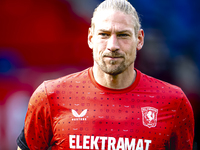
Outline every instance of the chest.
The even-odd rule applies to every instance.
[[[52,124],[54,137],[53,138],[57,146],[65,146],[70,147],[73,149],[95,149],[95,147],[99,149],[103,147],[111,148],[124,147],[128,146],[132,149],[153,149],[157,148],[164,149],[165,144],[169,141],[173,125],[174,118],[176,113],[176,105],[169,103],[167,98],[164,102],[155,98],[156,96],[149,97],[143,94],[124,94],[120,95],[112,94],[100,93],[92,95],[88,93],[72,93],[65,96],[59,96],[59,100],[56,96],[50,104],[51,108]]]

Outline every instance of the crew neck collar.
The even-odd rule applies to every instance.
[[[128,87],[123,89],[116,89],[108,88],[99,84],[99,82],[98,84],[94,78],[93,71],[93,67],[90,67],[88,71],[89,76],[91,80],[91,81],[97,88],[106,92],[113,93],[126,93],[134,89],[138,84],[140,79],[141,73],[139,70],[135,69],[136,73],[136,77],[134,82]]]

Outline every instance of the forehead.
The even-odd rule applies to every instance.
[[[113,27],[116,30],[129,30],[133,32],[134,32],[134,20],[132,16],[128,14],[126,14],[120,11],[110,10],[103,10],[99,12],[95,15],[94,23],[95,25],[95,30],[102,30],[100,29],[111,30]]]

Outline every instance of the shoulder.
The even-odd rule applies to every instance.
[[[143,73],[141,73],[140,81],[140,85],[146,86],[152,88],[152,89],[156,89],[164,91],[167,91],[171,93],[172,92],[177,92],[175,93],[179,92],[183,93],[182,89],[179,87],[170,83],[166,82],[161,80],[145,74]]]
[[[185,94],[181,88],[177,86],[167,82],[161,80],[150,76],[143,73],[141,73],[140,81],[139,82],[137,87],[140,91],[145,93],[146,95],[151,94],[149,95],[154,95],[160,102],[167,103],[171,105],[173,105],[177,107],[179,106],[181,102],[186,101],[188,102],[188,100]]]
[[[78,86],[77,84],[89,82],[90,81],[89,74],[89,69],[91,68],[88,68],[82,71],[71,74],[55,79],[45,81],[40,85],[43,85],[43,88],[48,98],[50,97],[48,96],[55,96],[61,93],[66,93],[67,90],[73,90],[73,87]]]
[[[139,89],[140,89],[151,95],[155,95],[156,98],[161,102],[164,104],[168,104],[167,108],[172,108],[176,109],[177,112],[183,110],[186,112],[188,112],[187,111],[192,113],[192,108],[190,102],[185,94],[181,88],[177,86],[161,80],[155,78],[150,76],[143,73],[141,73],[140,81],[138,85]]]
[[[74,73],[55,79],[44,81],[45,88],[55,87],[59,87],[59,86],[71,83],[75,81],[80,80],[87,79],[88,77],[88,70],[91,68],[88,68],[84,70],[79,72]]]

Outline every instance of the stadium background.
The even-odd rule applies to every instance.
[[[87,68],[92,65],[92,51],[88,48],[87,41],[87,34],[91,16],[94,9],[102,0],[7,0],[1,0],[0,3],[0,150],[12,150],[16,149],[16,139],[22,128],[29,98],[36,87],[44,80],[52,79]],[[143,28],[145,32],[145,43],[144,47],[138,54],[136,64],[136,68],[149,75],[176,85],[180,86],[186,94],[190,100],[194,110],[196,127],[195,130],[195,149],[200,148],[200,136],[199,124],[200,112],[199,108],[200,104],[200,82],[199,78],[200,58],[200,36],[200,20],[199,16],[200,12],[200,1],[194,0],[129,0],[137,10],[139,12]]]

